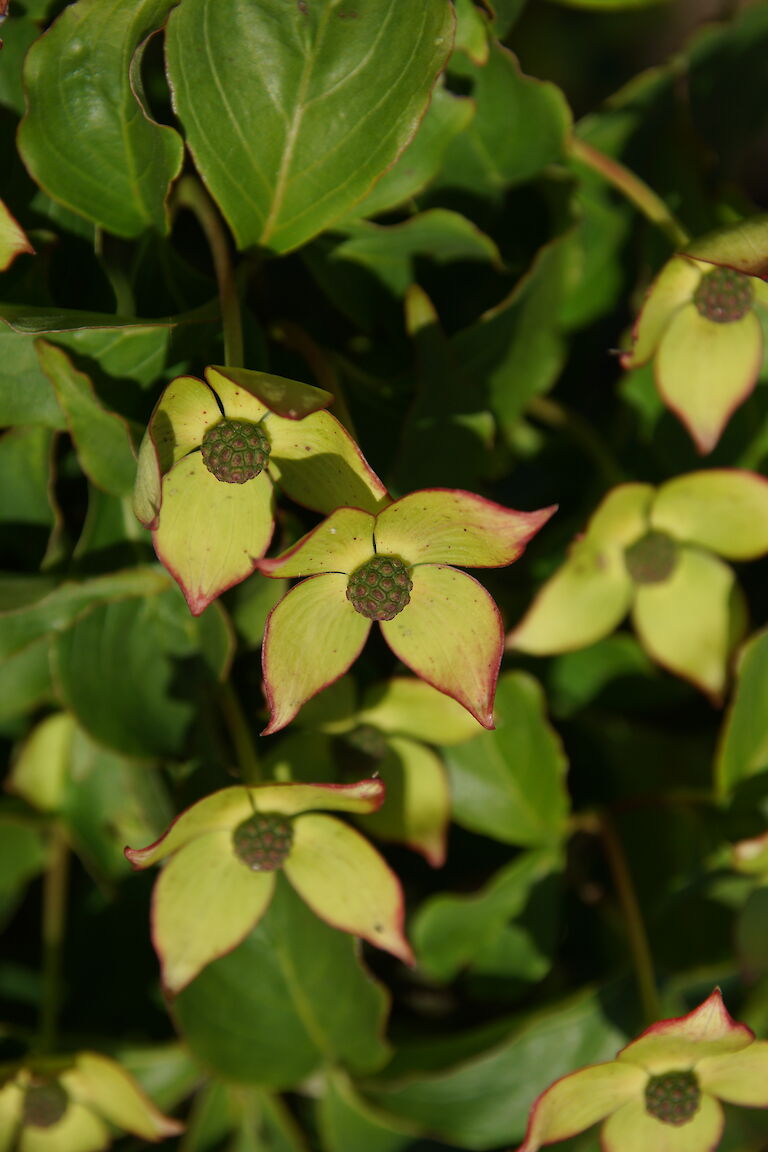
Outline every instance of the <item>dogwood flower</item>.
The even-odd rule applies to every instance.
[[[621,358],[624,368],[634,368],[653,360],[655,382],[665,404],[681,419],[703,455],[713,450],[734,410],[745,400],[755,386],[763,360],[763,339],[759,313],[768,314],[768,286],[762,278],[768,271],[765,255],[768,218],[758,217],[699,240],[684,253],[677,254],[665,265],[649,290],[634,331],[632,348]]]
[[[610,634],[630,610],[638,637],[650,656],[670,671],[689,680],[714,699],[719,699],[726,683],[729,655],[739,638],[743,617],[734,571],[720,559],[751,560],[768,552],[768,480],[747,471],[713,469],[674,478],[657,489],[642,483],[623,484],[609,492],[571,548],[568,559],[539,592],[525,616],[508,637],[508,647],[535,655],[553,654],[585,647]]]
[[[583,1068],[558,1080],[537,1099],[531,1111],[526,1136],[517,1152],[535,1152],[543,1146],[568,1138],[602,1121],[601,1147],[608,1152],[713,1152],[721,1138],[724,1120],[721,1102],[756,1107],[768,1107],[768,1042],[756,1040],[750,1029],[731,1019],[718,988],[698,1007],[684,1017],[663,1020],[653,1025],[618,1053],[616,1060]]]
[[[245,369],[207,367],[204,381],[190,376],[178,377],[166,388],[153,413],[139,453],[133,510],[141,523],[152,530],[156,554],[179,585],[193,614],[198,615],[217,596],[252,573],[269,545],[274,527],[273,500],[275,481],[292,499],[322,513],[350,500],[374,511],[388,500],[385,487],[368,466],[353,440],[333,416],[320,410],[332,400],[331,394],[301,383]]]
[[[258,562],[260,570],[272,577],[310,577],[289,591],[269,615],[262,649],[265,687],[272,715],[265,733],[274,733],[290,722],[305,702],[344,673],[359,655],[374,621],[378,621],[387,644],[401,661],[426,682],[461,703],[485,728],[493,727],[493,701],[503,645],[502,622],[493,599],[476,580],[452,566],[495,567],[510,564],[521,554],[530,539],[554,513],[554,507],[527,513],[508,509],[468,492],[440,488],[411,493],[375,514],[354,506],[341,508],[279,557]]]
[[[143,849],[126,848],[125,854],[135,868],[144,868],[170,856],[155,885],[152,903],[152,935],[161,963],[164,986],[174,994],[186,986],[207,964],[233,950],[255,926],[266,911],[274,892],[277,869],[282,869],[292,886],[316,914],[336,928],[359,936],[409,963],[413,956],[403,932],[403,897],[398,879],[375,850],[356,830],[316,809],[353,813],[374,812],[384,800],[385,788],[381,780],[366,780],[350,785],[282,783],[232,787],[211,794],[181,814],[158,841]]]
[[[153,1142],[183,1131],[183,1125],[158,1111],[119,1064],[97,1053],[84,1051],[71,1057],[42,1059],[20,1068],[0,1082],[0,1152],[98,1152],[112,1144],[113,1127]]]

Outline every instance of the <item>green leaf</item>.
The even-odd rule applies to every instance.
[[[49,528],[54,525],[55,515],[50,488],[53,432],[49,429],[39,426],[28,426],[9,430],[0,437],[0,522],[19,525],[25,524]]]
[[[101,0],[80,0],[67,7],[46,35],[33,46],[26,59],[24,73],[28,104],[18,137],[21,154],[33,177],[51,197],[117,235],[133,238],[149,228],[167,233],[166,199],[169,186],[182,167],[183,144],[176,130],[153,122],[144,107],[140,73],[143,41],[164,22],[174,0],[123,0],[105,7]]]
[[[50,701],[53,695],[50,667],[50,640],[44,636],[0,661],[0,723],[24,715]]]
[[[409,200],[425,188],[440,169],[445,151],[451,141],[469,126],[474,114],[474,105],[470,100],[455,96],[439,84],[434,92],[427,112],[411,142],[396,162],[376,183],[371,191],[353,207],[343,221],[371,217],[393,209]]]
[[[154,320],[134,319],[108,314],[43,306],[26,305],[0,302],[0,320],[14,332],[24,335],[35,335],[93,329],[162,328],[172,328],[177,322],[176,317]]]
[[[179,679],[181,671],[180,661],[195,655],[198,650],[198,629],[175,588],[143,600],[132,599],[97,605],[58,638],[55,647],[56,676],[64,699],[85,730],[99,742],[128,755],[143,756],[180,754],[186,730],[197,707]]]
[[[410,142],[428,103],[430,92],[451,48],[453,15],[447,0],[427,0],[404,9],[398,0],[359,0],[351,7],[337,0],[319,4],[287,4],[282,0],[265,0],[256,7],[245,0],[185,0],[170,17],[167,41],[168,64],[175,104],[198,168],[232,228],[240,249],[257,243],[281,253],[301,245],[351,209]]]
[[[280,883],[270,908],[258,926],[234,952],[210,965],[175,1001],[175,1017],[187,1044],[204,1064],[233,1081],[287,1088],[300,1082],[324,1061],[341,1064],[356,1072],[370,1072],[383,1063],[388,1051],[381,1038],[386,1002],[385,994],[358,965],[356,945],[346,936],[331,929],[311,913],[285,883]],[[343,995],[328,995],[329,988],[343,989]]]
[[[35,423],[58,429],[65,427],[65,419],[57,401],[52,385],[41,369],[36,352],[34,338],[30,335],[22,335],[7,329],[0,324],[0,425],[9,426],[20,424]]]
[[[105,491],[117,496],[126,495],[132,491],[136,473],[136,461],[126,422],[119,416],[105,408],[97,398],[90,380],[85,374],[77,371],[64,351],[41,339],[38,343],[38,354],[41,366],[51,381],[66,419],[82,467],[92,482]]]
[[[151,597],[168,589],[170,583],[162,570],[156,567],[139,567],[80,582],[68,581],[58,586],[48,577],[4,578],[0,581],[0,657],[7,657],[35,641],[66,629],[89,608],[101,602],[139,596]]]
[[[506,980],[539,980],[550,969],[553,944],[554,922],[551,914],[547,941],[541,939],[541,923],[526,924],[522,916],[539,888],[543,892],[549,888],[553,874],[562,867],[562,861],[548,849],[525,853],[495,875],[481,892],[469,895],[439,894],[422,905],[412,927],[412,934],[418,959],[426,974],[439,981],[450,981],[463,969],[470,968]]]
[[[411,1146],[414,1137],[408,1125],[375,1111],[358,1094],[348,1078],[337,1072],[327,1076],[325,1089],[319,1103],[318,1117],[324,1149],[328,1152],[349,1152],[359,1149],[369,1152],[402,1152]]]
[[[715,767],[715,775],[719,796],[727,799],[740,782],[768,770],[768,729],[764,721],[768,712],[768,629],[753,635],[745,645],[739,657],[736,688],[724,727]]]
[[[530,268],[508,297],[492,308],[473,325],[458,333],[451,341],[453,352],[460,365],[463,378],[475,382],[483,381],[487,407],[492,408],[503,431],[508,435],[520,419],[532,397],[547,392],[555,382],[563,366],[566,350],[559,313],[564,294],[568,269],[568,246],[562,239],[556,239],[541,249]]]
[[[546,720],[543,693],[535,680],[523,673],[508,673],[499,680],[496,701],[496,731],[480,734],[469,742],[444,750],[454,798],[454,819],[464,827],[507,843],[531,846],[553,844],[564,834],[568,808],[565,778],[567,763],[559,739]]]
[[[101,329],[82,329],[56,335],[53,342],[75,354],[96,361],[104,373],[118,380],[131,380],[145,389],[155,385],[163,369],[170,338],[169,328],[160,326],[132,326],[123,328]]]
[[[493,43],[487,64],[478,66],[461,57],[461,73],[473,82],[472,94],[477,106],[476,115],[467,131],[454,138],[447,149],[437,186],[466,189],[477,195],[480,190],[487,195],[501,196],[505,188],[528,181],[548,165],[564,159],[567,135],[570,129],[570,113],[562,92],[555,85],[524,75],[515,56],[501,45]],[[452,69],[458,67],[458,58],[453,58]]]
[[[31,45],[40,34],[40,29],[34,21],[27,16],[13,14],[4,22],[2,32],[3,47],[2,51],[3,65],[0,71],[0,105],[20,115],[24,112],[24,96],[21,77],[23,59]]]
[[[414,260],[421,255],[441,264],[457,261],[482,261],[500,267],[501,258],[494,241],[463,216],[450,210],[435,208],[414,216],[400,224],[385,226],[364,222],[344,228],[347,238],[333,251],[333,259],[350,260],[369,270],[396,296],[401,296],[416,279]]]
[[[524,1134],[530,1108],[539,1093],[554,1080],[582,1066],[614,1057],[624,1038],[606,1016],[595,993],[590,993],[531,1017],[493,1049],[440,1074],[416,1079],[402,1085],[369,1088],[366,1095],[376,1104],[460,1148],[482,1150],[519,1143]]]
[[[11,813],[0,810],[0,927],[4,925],[15,909],[28,883],[45,868],[46,853],[41,829],[26,821],[15,817]]]

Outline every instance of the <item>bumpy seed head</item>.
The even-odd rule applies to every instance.
[[[349,578],[346,596],[357,612],[371,620],[386,621],[393,619],[409,603],[412,586],[408,568],[402,560],[389,556],[377,555],[353,572]]]
[[[627,549],[624,554],[625,565],[630,577],[638,585],[660,583],[668,579],[675,569],[678,558],[678,549],[675,541],[662,532],[651,531]]]
[[[700,1107],[701,1093],[698,1081],[692,1070],[680,1070],[650,1077],[645,1088],[645,1107],[649,1114],[664,1123],[676,1126],[684,1125],[692,1119]]]
[[[69,1102],[69,1095],[57,1080],[36,1082],[27,1087],[24,1095],[22,1125],[40,1128],[48,1128],[59,1122],[66,1113]]]
[[[729,323],[740,319],[750,310],[753,300],[753,286],[750,277],[741,272],[725,267],[717,267],[703,276],[694,294],[694,303],[699,313],[707,319],[716,323]]]
[[[274,871],[281,867],[290,853],[293,841],[293,830],[291,818],[271,813],[256,813],[238,826],[233,833],[233,845],[236,856],[251,870],[267,872]]]
[[[203,438],[201,449],[204,464],[217,480],[227,483],[241,484],[259,475],[267,464],[270,453],[270,442],[260,425],[248,421],[223,419],[207,430]]]

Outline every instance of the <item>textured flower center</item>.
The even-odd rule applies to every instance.
[[[625,565],[629,575],[635,584],[641,585],[659,583],[668,579],[675,569],[678,558],[677,544],[663,532],[651,531],[627,549],[624,554]]]
[[[648,1113],[664,1123],[679,1126],[689,1122],[700,1108],[701,1093],[698,1081],[693,1071],[683,1070],[651,1076],[645,1088],[645,1106]]]
[[[753,287],[750,277],[741,272],[726,267],[717,267],[703,276],[694,294],[694,303],[699,313],[708,320],[717,323],[727,323],[739,320],[750,310],[753,300]]]
[[[203,461],[207,469],[221,482],[241,484],[259,475],[267,464],[270,453],[270,442],[260,425],[248,421],[223,419],[205,432],[201,447]]]
[[[397,557],[377,555],[353,572],[349,578],[346,596],[357,612],[372,620],[387,621],[392,619],[403,610],[409,602],[412,585],[408,567]]]
[[[291,819],[282,815],[270,813],[256,813],[238,826],[233,833],[233,843],[235,854],[249,868],[254,871],[267,872],[275,871],[282,866],[290,853],[293,841],[293,828]]]
[[[69,1102],[68,1094],[58,1081],[53,1080],[34,1084],[27,1088],[24,1095],[22,1124],[28,1126],[39,1128],[48,1128],[59,1122],[66,1113]]]

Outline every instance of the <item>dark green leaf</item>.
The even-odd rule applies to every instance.
[[[455,820],[463,826],[507,843],[534,846],[554,843],[564,834],[568,808],[565,778],[567,764],[559,739],[546,720],[543,694],[537,682],[524,673],[508,673],[499,680],[495,706],[496,729],[478,736],[468,742],[444,750],[452,787]]]
[[[102,0],[80,0],[67,7],[48,33],[35,44],[27,56],[24,73],[29,108],[20,128],[19,148],[32,176],[50,196],[118,236],[133,237],[150,228],[162,233],[167,232],[166,201],[169,185],[181,168],[183,147],[178,133],[151,120],[142,102],[140,71],[142,42],[163,23],[175,0],[122,0],[105,6]]]
[[[427,0],[404,8],[397,0],[370,0],[288,3],[283,0],[264,0],[256,6],[246,0],[187,0],[175,10],[169,22],[167,52],[174,99],[198,168],[232,228],[241,249],[257,243],[281,252],[301,245],[351,209],[408,144],[425,112],[432,87],[451,47],[453,16],[448,0]]]
[[[366,1095],[389,1111],[421,1126],[423,1130],[461,1148],[481,1150],[518,1143],[524,1136],[529,1110],[539,1093],[556,1079],[584,1065],[612,1058],[622,1045],[624,1037],[606,1017],[596,994],[588,994],[528,1019],[502,1043],[489,1052],[438,1076],[415,1079],[406,1085],[372,1089]]]
[[[554,85],[524,75],[514,55],[498,44],[493,44],[486,64],[478,67],[461,56],[461,72],[473,82],[472,94],[477,106],[476,116],[466,132],[454,138],[447,150],[437,184],[444,187],[465,189],[477,195],[500,196],[504,189],[531,179],[548,165],[564,159],[570,116],[563,93]],[[458,60],[455,56],[452,67],[457,66]]]
[[[0,811],[0,928],[12,914],[28,883],[43,870],[46,860],[46,851],[41,829],[5,811]]]
[[[176,588],[143,600],[134,599],[98,605],[58,637],[55,647],[56,675],[64,700],[87,732],[109,747],[133,756],[172,755],[181,753],[184,735],[196,709],[180,683],[181,661],[196,655],[198,628]]]
[[[376,183],[371,191],[351,209],[348,215],[350,219],[369,217],[388,211],[404,203],[423,190],[439,171],[446,148],[452,139],[467,128],[473,118],[474,106],[471,101],[454,95],[438,84],[433,94],[429,108],[412,141],[397,161]]]
[[[452,980],[462,969],[471,968],[485,975],[508,980],[539,980],[551,967],[552,932],[545,948],[522,915],[535,897],[536,888],[548,888],[555,872],[563,866],[557,855],[547,850],[527,852],[497,873],[483,890],[476,894],[456,896],[444,894],[433,897],[423,905],[414,921],[411,934],[420,963],[429,976],[440,981]]]
[[[739,662],[737,684],[723,732],[715,769],[718,792],[724,798],[728,798],[739,783],[768,770],[768,730],[765,719],[768,714],[768,631],[763,630],[754,635],[744,646]]]
[[[41,366],[51,381],[66,419],[82,468],[92,482],[114,496],[127,496],[132,490],[136,474],[136,460],[127,426],[122,418],[104,408],[96,396],[90,379],[83,373],[77,371],[64,351],[41,339],[38,343],[38,354]]]
[[[413,1136],[408,1130],[408,1126],[373,1109],[359,1096],[347,1078],[337,1073],[328,1076],[324,1092],[320,1100],[318,1116],[323,1143],[324,1152],[351,1152],[357,1150],[368,1152],[402,1152],[412,1144]]]
[[[287,1088],[303,1079],[324,1061],[337,1062],[357,1072],[371,1071],[386,1059],[387,1051],[381,1037],[386,1000],[383,992],[360,967],[353,940],[316,919],[286,884],[281,884],[264,919],[235,951],[210,965],[175,1001],[175,1017],[194,1054],[206,1065],[232,1080]]]
[[[35,423],[54,428],[65,428],[65,420],[50,382],[41,370],[32,336],[19,334],[0,325],[0,424],[5,426],[29,423]]]

